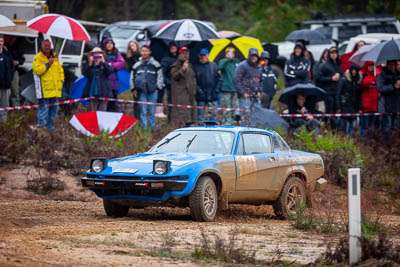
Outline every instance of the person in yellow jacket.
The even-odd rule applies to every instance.
[[[33,63],[33,70],[36,92],[36,96],[40,104],[48,105],[49,104],[56,104],[62,95],[62,89],[64,78],[64,71],[56,55],[51,48],[51,44],[49,40],[44,40],[41,45],[41,50],[35,57]],[[40,107],[38,110],[38,121],[37,128],[46,127],[49,132],[54,131],[54,123],[58,110],[58,104],[53,106]]]

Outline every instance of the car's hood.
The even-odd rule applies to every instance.
[[[172,166],[178,166],[178,167],[197,161],[213,157],[224,156],[221,154],[199,153],[164,153],[158,152],[156,153],[144,153],[133,156],[124,157],[111,160],[109,163],[110,166],[127,167],[130,165],[143,164],[153,164],[153,160],[165,160],[170,161]]]

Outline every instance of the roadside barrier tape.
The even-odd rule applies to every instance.
[[[33,109],[44,107],[48,107],[58,105],[70,104],[94,99],[106,101],[112,101],[122,103],[141,104],[161,106],[170,107],[187,108],[194,109],[215,110],[243,112],[247,112],[250,110],[235,108],[227,108],[215,107],[203,106],[189,105],[175,104],[157,103],[151,102],[130,100],[110,98],[92,97],[87,97],[85,98],[76,99],[68,100],[63,100],[56,103],[48,104],[40,104],[20,106],[0,108],[0,112],[1,111],[24,110]],[[386,113],[378,112],[373,113],[346,113],[326,114],[322,113],[314,114],[280,114],[281,117],[293,117],[297,118],[306,117],[310,116],[315,117],[323,118],[328,117],[346,117],[373,116],[381,116]],[[393,115],[400,114],[400,112],[395,113],[389,113]]]

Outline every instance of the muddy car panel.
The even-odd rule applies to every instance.
[[[178,129],[172,132],[174,136],[185,131],[191,131],[201,135],[205,131],[228,132],[234,134],[232,141],[232,149],[227,153],[222,154],[214,153],[163,152],[150,152],[105,161],[106,167],[100,172],[88,171],[82,179],[82,185],[91,189],[101,198],[160,203],[187,197],[193,190],[199,177],[206,175],[213,178],[218,189],[219,199],[224,198],[227,203],[245,203],[268,202],[277,199],[287,178],[294,174],[302,178],[306,186],[311,190],[321,189],[325,186],[322,180],[318,183],[314,182],[322,176],[325,170],[320,155],[299,151],[291,150],[285,144],[279,148],[275,141],[281,137],[274,131],[244,127],[222,126],[205,126]],[[266,153],[244,154],[240,152],[241,138],[247,134],[251,134],[246,137],[249,147],[254,139],[261,138],[267,148]],[[169,172],[165,174],[154,174],[154,162],[158,160],[170,162]],[[161,189],[154,185],[164,184]]]

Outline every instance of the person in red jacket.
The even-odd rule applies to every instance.
[[[378,77],[374,73],[374,62],[366,62],[362,69],[363,79],[361,85],[362,85],[361,102],[361,111],[364,113],[373,113],[378,112],[378,104],[379,94],[377,88],[376,82]],[[374,128],[376,119],[376,116],[372,115],[366,116],[360,116],[360,135],[364,134],[367,129],[369,134]]]

